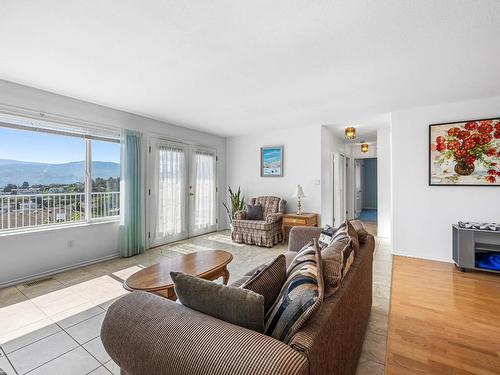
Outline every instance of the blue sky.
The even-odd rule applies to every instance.
[[[81,161],[85,159],[85,142],[81,138],[61,136],[44,133],[40,133],[3,128],[0,127],[0,159],[10,159],[24,161],[58,164],[76,161]],[[93,141],[93,155],[92,157],[94,161],[103,161],[120,162],[120,145],[116,143],[112,143],[100,141]]]
[[[281,149],[277,148],[274,148],[270,149],[265,149],[263,152],[264,162],[267,163],[276,162],[280,159],[281,153]]]

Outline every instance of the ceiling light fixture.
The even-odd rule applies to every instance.
[[[364,153],[368,152],[369,146],[367,143],[363,143],[362,145],[361,143],[361,151]]]
[[[345,132],[345,138],[348,140],[352,140],[356,138],[356,129],[354,127],[350,126],[351,127],[346,127]]]

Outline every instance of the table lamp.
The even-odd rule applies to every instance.
[[[305,197],[306,197],[301,186],[302,185],[297,185],[297,187],[293,195],[293,197],[296,197],[297,199],[297,215],[302,215],[302,206],[301,199]]]

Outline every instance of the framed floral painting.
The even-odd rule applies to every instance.
[[[485,119],[429,125],[430,148],[429,173],[429,185],[435,186],[440,185],[451,186],[455,185],[468,186],[500,186],[500,118]]]

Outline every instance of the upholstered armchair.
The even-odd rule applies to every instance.
[[[260,246],[271,247],[283,240],[281,228],[282,224],[282,219],[286,204],[286,201],[278,197],[268,196],[264,196],[256,198],[252,198],[249,203],[252,205],[261,205],[263,213],[263,220],[246,220],[246,210],[236,212],[233,222],[233,229],[231,235],[234,242]]]

